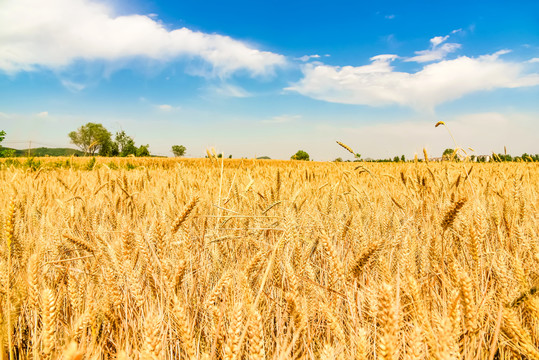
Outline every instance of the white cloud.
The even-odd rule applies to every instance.
[[[316,58],[320,58],[321,56],[317,54],[313,54],[315,55],[305,55],[298,58],[295,58],[295,60],[299,60],[305,62],[309,61],[311,59]],[[330,55],[325,55],[328,56]]]
[[[61,84],[70,91],[73,92],[78,92],[84,90],[86,87],[86,85],[82,84],[67,80],[63,79],[65,80],[61,80]]]
[[[530,63],[539,63],[539,58],[537,57],[535,58],[533,58],[527,61]]]
[[[430,40],[431,45],[434,47],[435,47],[446,41],[449,37],[449,35],[447,35],[443,37],[441,36],[437,36],[431,39]]]
[[[443,43],[448,39],[450,35],[444,36],[437,36],[431,39],[430,38],[431,47],[430,49],[418,51],[415,52],[416,56],[404,60],[410,62],[417,62],[421,63],[426,62],[430,62],[444,59],[448,54],[453,52],[459,49],[461,45],[457,43]],[[453,34],[460,31],[460,29],[451,31],[451,34]],[[439,45],[444,44],[441,46]]]
[[[222,83],[222,84],[214,86],[209,87],[209,90],[215,94],[222,96],[228,97],[243,98],[252,96],[252,94],[246,90],[241,87],[227,83]]]
[[[285,114],[283,115],[275,116],[269,119],[264,120],[261,122],[266,123],[274,123],[272,124],[279,123],[286,123],[301,119],[302,115],[291,115]]]
[[[162,104],[160,105],[156,105],[157,108],[162,111],[166,112],[170,112],[173,108],[171,105],[167,104]]]
[[[390,15],[386,15],[385,18],[390,20],[395,18],[395,15],[393,14],[388,14]]]
[[[243,42],[221,35],[204,33],[184,28],[168,30],[151,16],[139,15],[115,16],[111,7],[88,0],[3,0],[0,6],[0,70],[10,73],[35,70],[40,67],[51,68],[59,68],[72,64],[76,59],[113,61],[127,58],[142,57],[164,61],[168,61],[180,57],[198,57],[210,65],[214,75],[224,76],[239,70],[246,70],[252,75],[263,75],[270,74],[274,68],[285,63],[284,56],[270,52],[259,50]]]
[[[539,85],[539,73],[524,74],[524,64],[504,61],[498,57],[507,51],[502,51],[496,53],[475,58],[464,56],[451,60],[445,60],[424,66],[422,70],[412,73],[394,71],[390,62],[398,57],[394,55],[381,55],[371,58],[372,64],[357,67],[349,66],[340,67],[336,66],[307,64],[303,68],[304,78],[286,89],[315,99],[338,103],[367,105],[372,106],[399,105],[431,111],[439,104],[456,99],[473,92],[502,88],[513,88]]]
[[[404,61],[411,62],[419,62],[417,63],[431,62],[443,59],[450,53],[454,52],[462,46],[456,43],[444,43],[441,47],[433,46],[430,50],[415,51],[416,56],[407,59]]]
[[[45,111],[35,114],[39,117],[48,117],[49,114],[48,111]]]

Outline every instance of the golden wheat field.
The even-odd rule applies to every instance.
[[[487,164],[418,162],[391,164],[202,159],[137,159],[121,160],[99,159],[87,166],[88,159],[67,159],[48,159],[37,168],[0,164],[0,205],[2,211],[0,257],[0,340],[3,359],[500,359],[539,359],[539,300],[536,296],[539,271],[538,213],[539,167],[536,163]]]

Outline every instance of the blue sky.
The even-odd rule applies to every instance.
[[[286,159],[301,148],[318,161],[349,157],[334,141],[344,141],[365,157],[380,158],[403,154],[410,158],[425,146],[433,156],[454,145],[444,128],[433,128],[437,120],[444,120],[462,148],[472,147],[478,153],[502,152],[505,145],[512,154],[539,151],[539,1],[452,1],[395,1],[373,2],[347,1],[177,1],[3,0],[0,5],[0,127],[8,133],[4,145],[22,148],[28,143],[52,146],[70,146],[67,133],[90,121],[102,123],[113,133],[123,129],[140,144],[149,144],[153,154],[169,155],[172,144],[185,144],[189,157],[202,157],[209,146],[236,157],[267,156]]]

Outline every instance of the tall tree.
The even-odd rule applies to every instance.
[[[0,157],[13,157],[15,153],[15,150],[11,149],[8,149],[2,150],[2,146],[0,145]],[[5,136],[6,134],[4,130],[0,131],[0,143],[5,139]]]
[[[180,157],[184,156],[186,151],[186,147],[182,145],[173,145],[172,147],[172,151],[175,157]]]
[[[455,155],[455,150],[451,148],[446,148],[448,149],[445,149],[442,155],[442,158],[445,160],[452,160]]]
[[[296,154],[295,154],[290,158],[293,160],[302,160],[309,161],[310,158],[308,153],[302,150],[298,150]]]
[[[85,125],[81,126],[77,131],[73,131],[68,134],[71,140],[71,142],[81,149],[86,155],[94,155],[98,153],[102,155],[109,155],[106,153],[111,142],[111,134],[103,125],[89,122]]]
[[[119,155],[124,157],[130,155],[137,155],[137,147],[135,146],[135,142],[133,138],[129,136],[123,130],[116,133],[115,140],[118,149]]]
[[[146,145],[141,145],[136,151],[136,156],[139,157],[146,157],[151,156],[149,149],[149,145],[148,144]]]

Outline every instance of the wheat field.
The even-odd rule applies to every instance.
[[[418,162],[390,164],[204,159],[99,159],[95,160],[47,159],[36,168],[0,163],[0,205],[2,210],[0,256],[0,339],[2,359],[451,359],[539,359],[539,300],[536,296],[539,270],[539,166],[534,163],[487,164]]]

